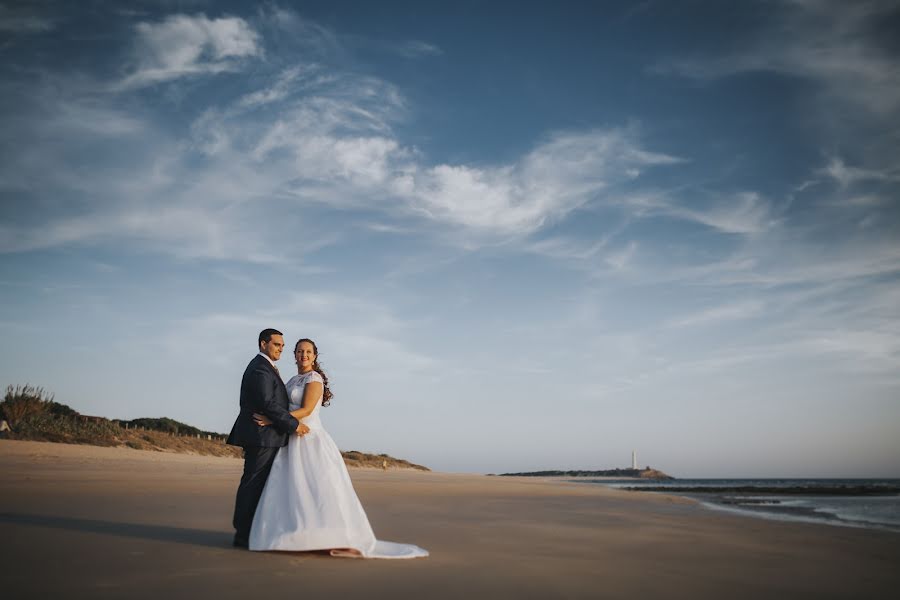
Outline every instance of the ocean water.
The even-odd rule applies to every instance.
[[[579,481],[619,488],[628,488],[680,495],[697,500],[709,508],[743,515],[776,520],[823,523],[833,525],[883,529],[900,532],[900,479],[679,479],[671,481],[601,480],[588,479]]]

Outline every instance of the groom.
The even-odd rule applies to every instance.
[[[259,354],[251,360],[243,375],[240,394],[240,411],[226,444],[244,447],[244,470],[236,495],[233,525],[236,531],[233,546],[248,548],[250,530],[258,503],[278,449],[286,445],[291,434],[303,435],[309,431],[308,427],[301,423],[288,412],[289,401],[285,386],[275,365],[284,348],[283,334],[277,330],[269,328],[259,333]],[[261,427],[256,424],[252,416],[254,412],[264,414],[273,422],[271,426]]]

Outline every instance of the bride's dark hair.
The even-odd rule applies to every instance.
[[[312,344],[316,358],[313,363],[313,370],[320,374],[323,380],[323,397],[322,406],[328,406],[333,395],[328,386],[329,380],[326,374],[319,364],[318,360],[319,354],[316,344],[314,341],[308,338],[303,338],[298,340],[293,351],[296,353],[300,343],[305,342]]]

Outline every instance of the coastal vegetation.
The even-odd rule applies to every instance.
[[[214,456],[241,457],[243,449],[225,444],[227,435],[203,430],[167,417],[118,420],[81,414],[67,405],[56,402],[54,396],[40,387],[28,385],[13,386],[9,385],[0,405],[0,418],[8,422],[9,432],[5,432],[10,439],[115,447],[127,447],[132,449]],[[353,467],[429,470],[429,468],[384,454],[373,454],[352,450],[342,452],[346,465]]]

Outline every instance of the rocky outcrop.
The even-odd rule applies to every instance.
[[[507,473],[500,474],[500,476],[552,477],[594,477],[617,478],[629,478],[651,480],[673,480],[674,478],[659,470],[648,467],[644,469],[623,469],[619,468],[604,470],[578,470],[560,471],[562,470],[529,472]]]

